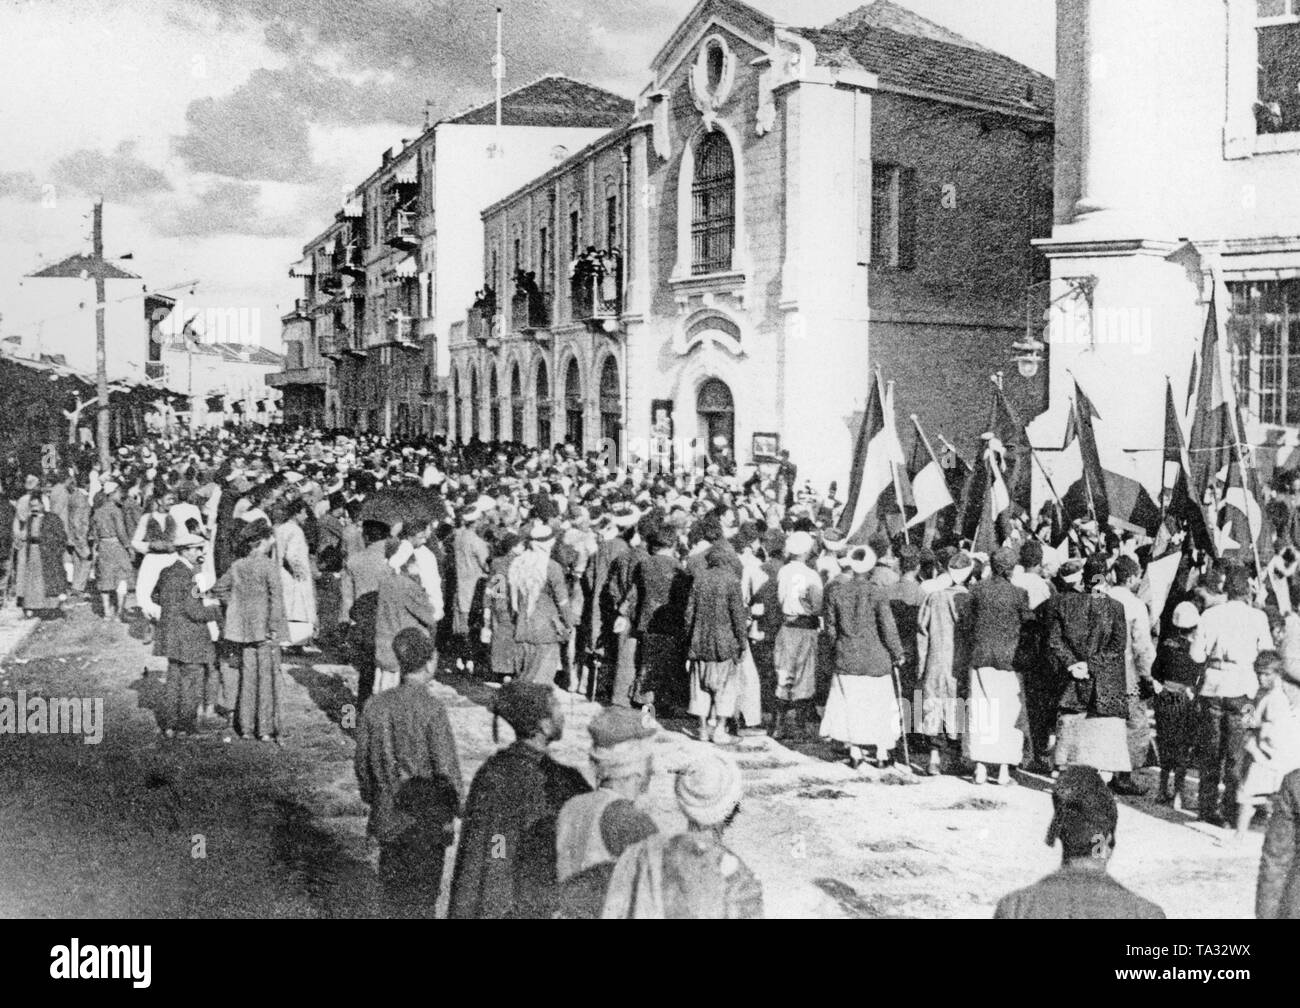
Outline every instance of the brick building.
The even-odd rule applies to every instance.
[[[481,208],[630,117],[632,102],[599,88],[560,76],[549,76],[503,95],[499,128],[494,101],[425,127],[418,137],[384,153],[380,166],[349,195],[330,226],[303,248],[303,259],[289,271],[303,280],[303,297],[282,320],[284,336],[291,363],[303,362],[275,380],[307,416],[319,413],[326,425],[409,436],[446,429],[439,405],[439,375],[447,373],[447,333],[483,280]]]
[[[873,365],[897,382],[897,414],[918,413],[950,438],[972,441],[988,421],[988,374],[1007,368],[1014,342],[1024,340],[1032,286],[1048,275],[1029,240],[1049,234],[1051,216],[1052,86],[1050,79],[882,0],[817,29],[786,28],[735,0],[704,0],[672,32],[653,62],[633,120],[484,211],[485,284],[505,293],[493,302],[476,304],[451,336],[450,421],[459,438],[501,436],[536,443],[570,442],[645,459],[671,450],[675,463],[731,452],[742,465],[779,442],[814,481],[844,480]],[[1030,417],[1041,409],[1043,380],[1016,378],[1006,389]]]

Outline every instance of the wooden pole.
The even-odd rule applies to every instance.
[[[95,289],[96,361],[96,381],[98,404],[97,425],[97,437],[99,462],[102,477],[106,478],[110,465],[110,412],[106,357],[106,286],[102,266],[104,258],[103,237],[103,203],[101,198],[95,201],[93,215],[93,258],[96,264]]]

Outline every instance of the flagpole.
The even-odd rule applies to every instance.
[[[1082,468],[1082,477],[1092,518],[1096,522],[1098,517],[1092,488],[1087,469],[1086,459]],[[1079,438],[1082,448],[1081,424],[1078,417],[1078,409],[1077,400],[1072,394],[1071,399],[1071,409],[1076,430],[1076,438]]]
[[[902,524],[902,533],[905,543],[910,544],[910,538],[908,533],[906,508],[898,477],[898,469],[897,460],[891,456],[890,460],[891,480]],[[893,407],[893,393],[894,383],[891,379],[886,385],[886,398],[881,402],[888,407],[889,415],[885,420],[890,429],[894,430],[894,441],[897,442],[896,423]],[[881,382],[881,373],[877,365],[877,383]]]

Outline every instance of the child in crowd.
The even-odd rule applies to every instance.
[[[1192,660],[1189,643],[1201,616],[1194,603],[1185,600],[1177,605],[1172,615],[1173,633],[1160,642],[1153,665],[1153,678],[1164,686],[1154,699],[1157,737],[1159,741],[1161,772],[1157,801],[1181,810],[1186,773],[1193,760],[1193,751],[1196,734],[1196,697],[1204,671],[1204,663]],[[1170,788],[1171,773],[1174,784]]]
[[[1300,768],[1300,683],[1283,677],[1284,661],[1277,651],[1261,651],[1254,664],[1260,685],[1253,708],[1247,719],[1248,733],[1244,748],[1246,764],[1238,795],[1239,810],[1236,837],[1240,842],[1248,829],[1256,808],[1279,789],[1282,779],[1293,770]]]

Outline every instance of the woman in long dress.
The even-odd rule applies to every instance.
[[[149,620],[150,638],[154,636],[162,612],[153,599],[154,589],[162,572],[177,560],[174,544],[176,539],[176,520],[168,513],[175,501],[175,496],[165,485],[156,484],[148,510],[138,521],[131,542],[132,547],[141,558],[137,573],[135,594],[137,605]]]
[[[288,635],[285,644],[300,648],[306,653],[319,653],[313,644],[318,625],[318,612],[311,559],[302,525],[307,513],[307,503],[299,499],[278,509],[281,520],[275,529],[275,555],[279,559]]]
[[[68,590],[68,584],[63,561],[66,553],[67,539],[63,524],[57,515],[46,513],[43,498],[34,494],[30,501],[28,518],[20,528],[16,588],[18,603],[27,615],[59,610]]]

